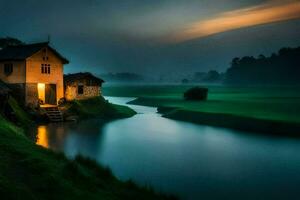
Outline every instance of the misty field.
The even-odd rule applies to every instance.
[[[227,114],[244,117],[251,117],[251,118],[294,123],[300,123],[300,87],[269,87],[265,88],[247,87],[208,86],[209,90],[208,96],[208,100],[204,102],[186,101],[183,98],[183,92],[196,85],[143,85],[139,86],[121,85],[108,85],[103,88],[103,92],[105,96],[134,97],[139,97],[134,103],[136,104],[159,107],[166,107],[175,108],[187,111],[221,114]]]

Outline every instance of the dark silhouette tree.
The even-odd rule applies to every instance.
[[[215,70],[210,70],[203,79],[205,83],[206,82],[216,82],[220,81],[220,76],[219,72],[218,72]]]
[[[240,65],[239,64],[240,58],[236,57],[235,59],[234,57],[231,63],[231,65],[232,67]]]
[[[186,79],[182,79],[181,82],[182,84],[186,84],[189,83],[189,80],[185,78]]]
[[[24,44],[23,42],[18,39],[10,37],[6,37],[4,38],[0,38],[0,48],[4,48],[8,46],[14,46]]]
[[[259,55],[257,59],[251,56],[247,56],[240,58],[235,58],[232,60],[230,68],[227,70],[226,74],[225,83],[231,84],[252,85],[300,85],[300,47],[296,48],[281,48],[277,54],[273,53],[269,58],[263,55]]]

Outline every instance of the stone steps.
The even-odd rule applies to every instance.
[[[63,121],[63,117],[62,113],[58,108],[57,106],[54,106],[50,107],[44,107],[44,109],[46,113],[47,116],[51,122],[61,122]]]

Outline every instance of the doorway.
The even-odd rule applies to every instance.
[[[38,96],[39,100],[41,100],[44,104],[45,102],[45,84],[43,83],[38,83],[37,88],[38,86]]]
[[[56,84],[50,84],[38,83],[38,98],[45,104],[55,105],[57,104],[56,93]]]
[[[57,104],[56,93],[56,84],[46,84],[45,87],[45,103],[48,104],[55,105]]]

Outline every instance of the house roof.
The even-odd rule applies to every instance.
[[[9,93],[10,91],[11,93],[11,91],[7,85],[1,80],[0,81],[0,95],[5,95]]]
[[[105,81],[100,78],[97,77],[88,72],[79,72],[81,73],[77,73],[64,75],[64,81],[65,83],[72,82],[78,80],[89,79],[94,81],[95,83],[100,84],[104,83]]]
[[[24,60],[36,53],[42,49],[46,47],[47,47],[53,51],[55,55],[59,57],[63,62],[64,64],[68,64],[70,62],[60,54],[54,49],[51,47],[50,47],[48,42],[43,42],[45,43],[39,43],[23,45],[11,46],[9,46],[1,50],[0,51],[0,61],[11,60]]]

